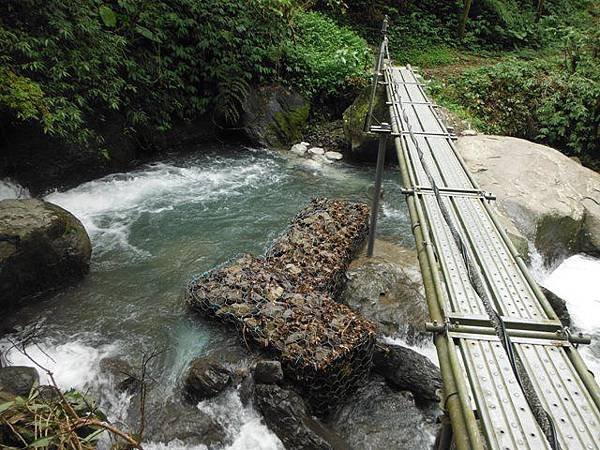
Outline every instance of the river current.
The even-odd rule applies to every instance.
[[[145,351],[162,350],[154,366],[157,374],[155,396],[166,397],[172,395],[192,358],[226,348],[236,339],[231,331],[216,324],[200,323],[189,317],[182,305],[183,291],[188,280],[241,253],[261,254],[292,218],[314,196],[326,196],[368,201],[374,168],[361,168],[340,163],[324,164],[258,149],[219,147],[164,159],[128,173],[116,174],[83,184],[71,190],[49,194],[45,199],[66,208],[82,221],[92,240],[93,254],[90,273],[82,282],[50,299],[23,308],[8,326],[18,331],[38,324],[41,331],[29,352],[37,360],[52,369],[60,387],[88,390],[98,397],[113,420],[125,420],[129,398],[117,394],[98,368],[100,360],[109,356],[122,356],[134,363]],[[551,270],[534,263],[533,271],[539,281],[567,301],[575,325],[595,337],[595,344],[583,350],[583,355],[593,371],[600,374],[600,261],[577,254]],[[242,405],[238,394],[233,390],[215,402],[205,402],[199,406],[214,415],[225,425],[230,438],[230,449],[281,449],[283,444],[264,426],[257,411]],[[414,247],[398,172],[387,169],[384,181],[385,193],[378,228],[378,236],[408,247]],[[3,180],[0,184],[0,198],[28,197],[27,190]],[[191,450],[196,448],[172,441],[147,443],[145,449]],[[30,364],[20,353],[13,351],[8,355],[13,364]],[[435,361],[435,350],[430,346],[418,350]]]

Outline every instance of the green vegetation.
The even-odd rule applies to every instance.
[[[343,21],[357,30],[373,44],[380,40],[379,28],[384,15],[390,16],[390,48],[395,61],[422,67],[431,78],[430,91],[437,101],[484,132],[522,137],[550,145],[570,155],[576,155],[591,166],[600,167],[600,7],[593,0],[547,0],[543,2],[527,0],[489,0],[440,2],[432,0],[397,2],[382,0],[347,0],[348,10]],[[461,37],[461,21],[466,16],[464,31]]]
[[[5,127],[23,122],[38,123],[46,133],[68,142],[102,147],[101,127],[108,121],[122,124],[122,133],[145,131],[160,132],[168,130],[177,122],[190,121],[208,113],[217,124],[235,124],[239,118],[241,105],[253,86],[285,81],[310,96],[334,95],[340,89],[347,93],[367,75],[368,49],[364,40],[316,12],[307,13],[292,0],[183,0],[165,1],[143,0],[8,0],[0,3],[0,117]]]

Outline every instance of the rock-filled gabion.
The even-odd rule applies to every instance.
[[[343,287],[346,269],[364,240],[368,229],[368,207],[362,204],[336,200],[316,199],[296,216],[287,232],[277,239],[263,258],[245,255],[201,276],[189,285],[187,300],[190,307],[206,315],[235,325],[247,345],[253,344],[273,353],[280,359],[287,376],[296,381],[305,392],[318,413],[325,414],[365,379],[370,369],[375,339],[375,325],[333,299]]]

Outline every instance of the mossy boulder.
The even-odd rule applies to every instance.
[[[268,86],[257,89],[250,94],[243,105],[242,126],[247,136],[258,144],[279,149],[288,149],[290,145],[300,140],[310,112],[310,105],[300,94],[280,86]]]
[[[7,309],[18,305],[34,297],[40,297],[84,276],[88,270],[92,250],[90,240],[81,222],[67,211],[51,203],[36,199],[0,200],[0,308]]]
[[[366,133],[363,131],[365,119],[368,113],[371,93],[371,88],[365,88],[358,96],[352,104],[346,110],[343,115],[343,123],[344,133],[350,152],[349,157],[354,160],[361,161],[375,161],[377,157],[379,136],[372,133]],[[376,93],[373,112],[373,116],[381,122],[389,122],[389,112],[386,103],[386,92],[381,86]],[[388,138],[386,157],[387,162],[397,161],[397,157],[394,150],[393,141]],[[372,124],[378,124],[374,120]]]

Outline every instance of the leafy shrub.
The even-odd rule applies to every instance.
[[[289,82],[299,87],[303,94],[313,98],[328,97],[335,95],[353,92],[359,87],[365,85],[372,62],[372,55],[366,41],[348,28],[338,26],[333,20],[317,12],[300,12],[295,16],[293,38],[289,41],[286,48],[285,65],[288,72]]]
[[[541,60],[526,61],[510,59],[494,65],[465,71],[456,79],[450,80],[446,88],[446,95],[467,108],[485,124],[484,131],[499,134],[505,134],[535,140],[562,149],[567,153],[600,160],[600,141],[598,133],[600,122],[600,75],[592,62],[584,63],[574,72],[568,70],[556,60]]]
[[[289,0],[177,0],[165,1],[143,0],[8,0],[0,3],[0,79],[5,85],[0,91],[0,111],[13,120],[36,120],[50,133],[71,141],[87,141],[94,136],[94,128],[108,116],[115,114],[124,115],[126,127],[148,127],[160,130],[167,130],[174,121],[192,119],[220,104],[222,115],[233,121],[250,83],[258,83],[275,77],[288,27],[284,17],[289,8]]]

